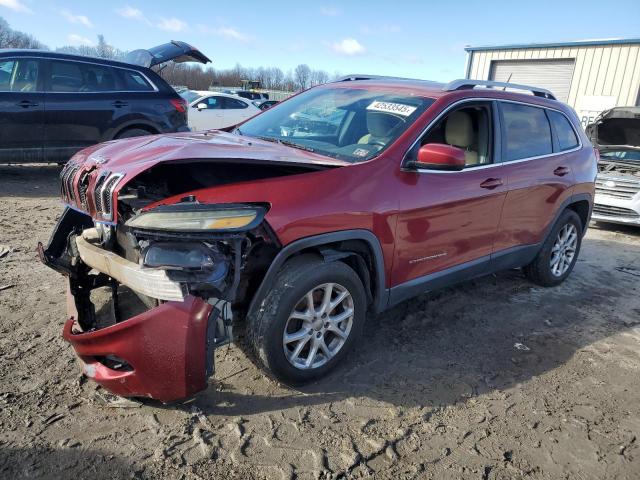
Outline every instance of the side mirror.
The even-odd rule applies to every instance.
[[[206,103],[198,103],[196,106],[196,107],[199,111],[206,110],[208,107]]]
[[[422,168],[434,170],[457,171],[462,170],[465,166],[465,151],[460,148],[445,144],[433,143],[422,145],[419,150],[417,155],[417,159],[409,163],[410,166],[416,168]]]

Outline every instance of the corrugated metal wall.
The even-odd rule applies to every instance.
[[[575,108],[585,125],[591,121],[602,110],[616,106],[625,106],[636,105],[639,99],[640,83],[640,44],[616,44],[605,45],[547,48],[528,48],[470,51],[469,79],[490,80],[492,61],[502,60],[575,59],[575,66],[567,103]]]

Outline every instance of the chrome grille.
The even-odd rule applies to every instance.
[[[637,180],[626,178],[598,175],[596,179],[596,193],[616,198],[630,199],[640,192],[640,180]]]
[[[113,204],[112,206],[113,193],[117,184],[124,175],[117,173],[109,173],[107,172],[100,177],[97,181],[94,190],[94,200],[97,212],[99,216],[106,220],[111,220],[113,217]]]
[[[97,213],[102,211],[102,201],[100,193],[102,186],[107,178],[110,172],[104,172],[98,178],[94,187],[94,202]]]
[[[76,174],[80,170],[80,165],[72,162],[68,162],[63,169],[60,175],[61,183],[61,195],[63,199],[66,203],[70,204],[74,203],[75,199],[74,190],[74,186],[73,181]]]
[[[79,199],[80,206],[84,211],[88,211],[89,209],[87,198],[87,193],[89,185],[90,175],[90,170],[85,170],[79,177],[78,185]]]
[[[640,217],[640,214],[634,210],[628,208],[599,204],[595,204],[593,208],[593,213],[597,215],[601,215],[613,217],[618,217],[635,218]]]

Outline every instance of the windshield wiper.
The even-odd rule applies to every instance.
[[[287,146],[310,152],[316,151],[312,148],[293,142],[272,137],[262,136],[257,136],[258,139]]]

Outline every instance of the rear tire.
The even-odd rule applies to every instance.
[[[146,130],[138,128],[131,128],[119,133],[115,138],[117,139],[121,139],[130,138],[148,135],[149,135],[153,134]]]
[[[247,340],[260,366],[277,379],[285,383],[294,385],[305,383],[323,376],[342,362],[361,332],[366,317],[367,299],[363,285],[355,271],[342,262],[325,263],[313,256],[304,256],[285,265],[256,313],[249,316],[246,330]]]
[[[535,259],[528,265],[523,268],[526,277],[538,285],[546,287],[555,286],[563,282],[569,275],[573,269],[578,257],[581,245],[583,228],[581,220],[577,213],[572,210],[565,210],[556,222]]]

